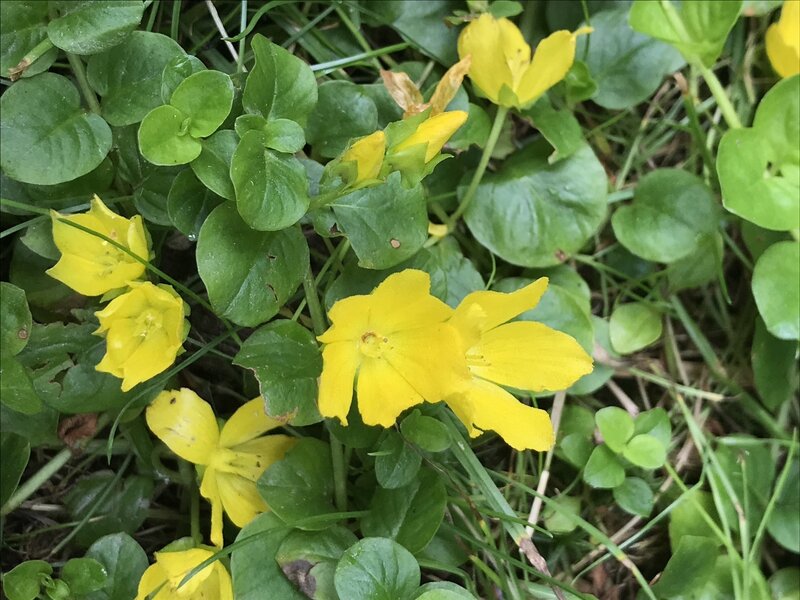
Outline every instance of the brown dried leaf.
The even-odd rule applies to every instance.
[[[429,104],[432,107],[431,116],[442,113],[455,96],[471,66],[471,56],[468,55],[448,69],[438,84]]]
[[[381,70],[381,76],[387,90],[395,101],[405,112],[404,117],[419,113],[427,107],[424,102],[421,92],[407,74],[403,72],[396,73],[391,71]]]

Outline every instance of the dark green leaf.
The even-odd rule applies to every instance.
[[[147,221],[164,226],[172,225],[168,212],[168,196],[175,179],[181,169],[174,167],[160,167],[156,168],[147,166],[143,174],[143,178],[135,187],[133,196],[136,209]]]
[[[197,240],[201,227],[210,213],[225,200],[215,194],[195,177],[194,168],[181,171],[175,178],[169,191],[167,202],[167,213],[172,224],[182,233],[192,240]],[[200,158],[192,162],[193,166]]]
[[[29,415],[37,413],[42,409],[42,402],[33,386],[32,374],[16,357],[10,354],[3,353],[0,359],[0,401],[6,406],[16,411]]]
[[[688,592],[701,589],[711,575],[717,558],[717,544],[710,538],[687,535],[682,537],[672,556],[669,560],[659,580],[653,587],[653,591],[661,598],[671,598],[681,596]]]
[[[654,495],[649,485],[642,479],[635,477],[627,477],[624,482],[613,490],[613,494],[615,501],[619,504],[622,509],[631,514],[640,516],[645,518],[649,516],[652,511],[654,500]]]
[[[380,445],[376,453],[375,472],[378,482],[385,489],[395,489],[407,485],[417,476],[421,463],[421,455],[416,449],[405,443],[402,436],[393,430],[387,430],[386,436]]]
[[[757,318],[756,323],[751,356],[755,386],[765,405],[771,410],[775,410],[792,397],[798,385],[798,372],[796,359],[797,347],[797,342],[777,339],[767,331],[762,319]]]
[[[417,408],[414,411],[403,419],[401,423],[401,431],[403,435],[408,441],[429,452],[442,452],[450,447],[451,439],[446,426],[441,422],[435,418],[423,415]]]
[[[454,64],[458,59],[456,52],[458,28],[443,26],[445,19],[455,11],[464,9],[464,3],[451,0],[429,0],[425,2],[414,0],[385,0],[371,7],[384,24],[390,25],[406,40],[412,44],[419,50],[444,65]]]
[[[697,242],[697,247],[694,252],[670,264],[666,271],[669,284],[669,291],[675,292],[696,287],[707,284],[715,280],[722,267],[724,248],[724,242],[722,236],[718,233],[701,237]]]
[[[307,131],[308,141],[321,156],[328,158],[336,157],[345,150],[350,140],[373,133],[378,127],[377,109],[374,102],[359,86],[348,81],[328,81],[319,86],[318,101],[308,120]]]
[[[544,96],[525,112],[532,119],[533,124],[551,145],[555,151],[548,158],[548,162],[552,163],[572,155],[585,144],[583,134],[576,118],[568,111],[554,109],[548,98]]]
[[[335,586],[340,598],[351,600],[409,600],[420,583],[420,571],[418,563],[406,549],[391,540],[383,538],[364,538],[347,550],[337,566],[335,576]]]
[[[657,439],[665,448],[670,445],[672,428],[668,413],[662,408],[658,407],[656,408],[642,412],[636,416],[634,426],[634,432],[636,435],[647,434]]]
[[[129,600],[136,596],[139,579],[148,565],[147,555],[137,542],[126,533],[118,533],[106,536],[93,543],[86,553],[86,557],[94,559],[102,565],[108,576],[102,588],[88,595],[86,600]]]
[[[108,575],[104,566],[99,562],[92,558],[84,557],[86,558],[75,558],[68,560],[61,570],[60,577],[69,587],[70,592],[77,596],[81,596],[93,592],[102,588],[107,581]]]
[[[58,16],[48,24],[47,32],[50,39],[56,46],[68,52],[81,55],[95,54],[109,49],[121,43],[140,23],[144,9],[144,5],[141,0],[58,0],[49,2],[51,10],[55,10]]]
[[[0,507],[4,506],[16,489],[22,475],[28,463],[30,452],[30,443],[23,437],[11,432],[1,432],[0,437],[0,453],[2,457],[3,465],[0,471]]]
[[[0,73],[4,77],[9,77],[9,71],[17,67],[26,54],[47,38],[46,28],[48,15],[48,3],[40,1],[5,1],[0,4]],[[27,68],[22,76],[29,77],[47,70],[56,58],[58,52],[56,48],[52,48]]]
[[[32,318],[27,302],[24,290],[3,281],[0,285],[0,346],[5,354],[15,355],[22,351],[28,343],[32,326]]]
[[[228,200],[235,200],[235,191],[230,175],[230,168],[233,156],[239,142],[238,138],[235,132],[228,130],[222,130],[215,133],[206,139],[201,141],[202,150],[199,156],[189,164],[199,180],[210,190],[216,194]]]

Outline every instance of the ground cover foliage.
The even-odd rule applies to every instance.
[[[2,290],[0,421],[3,591],[10,600],[222,598],[449,600],[476,598],[800,598],[800,483],[797,351],[800,334],[800,2],[775,0],[385,1],[6,1],[0,4]]]

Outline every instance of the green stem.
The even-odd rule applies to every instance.
[[[49,38],[46,38],[38,44],[29,52],[24,56],[16,66],[9,68],[8,75],[12,82],[20,78],[29,67],[37,60],[47,52],[54,47]]]
[[[698,68],[716,101],[728,125],[732,129],[737,129],[743,127],[738,115],[725,90],[713,71],[701,64],[697,64]]]
[[[363,60],[398,52],[409,47],[410,43],[404,42],[374,50],[353,55],[352,56],[317,64],[310,67],[313,72],[324,71],[329,71],[363,61]]]
[[[69,448],[64,448],[21,486],[15,492],[0,510],[0,515],[4,516],[13,511],[33,494],[68,462],[72,455],[72,450]]]
[[[84,65],[81,59],[77,56],[71,53],[66,53],[70,65],[75,75],[82,93],[89,107],[92,112],[99,115],[101,111],[99,103],[95,94],[89,85]]]
[[[237,73],[241,73],[244,72],[244,56],[246,48],[246,34],[239,39],[237,66]],[[247,8],[248,3],[247,0],[241,0],[240,29],[240,33],[243,33],[247,25]]]
[[[475,194],[485,172],[503,127],[509,109],[499,105],[497,111],[492,127],[477,168],[474,174],[467,190],[456,210],[447,222],[448,229],[452,230],[455,224],[464,213],[471,202]]]

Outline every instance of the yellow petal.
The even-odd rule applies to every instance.
[[[170,367],[174,362],[181,345],[172,344],[165,331],[158,329],[154,329],[146,334],[142,342],[129,357],[123,366],[124,376],[121,390],[126,391],[138,384],[148,380]]]
[[[483,334],[479,343],[470,349],[467,360],[471,372],[477,376],[504,385],[531,391],[559,390],[567,388],[582,376],[592,371],[592,359],[571,336],[535,322],[519,321],[499,326]]]
[[[182,388],[180,390],[162,391],[146,410],[146,419],[149,429],[176,454],[182,458],[196,464],[208,464],[218,445],[219,432],[215,416],[211,406],[190,389]]]
[[[461,33],[458,40],[458,54],[460,59],[471,56],[471,65],[469,71],[469,76],[472,81],[483,94],[495,104],[499,104],[499,92],[504,85],[513,90],[513,77],[505,53],[506,47],[501,36],[501,29],[496,19],[488,13],[484,13],[477,19],[468,24]]]
[[[151,600],[148,596],[158,589],[158,593],[152,597],[152,600],[165,600],[168,596],[168,590],[167,575],[159,563],[156,562],[145,570],[140,579],[138,585],[137,595],[135,600]]]
[[[382,335],[410,328],[417,328],[442,322],[452,315],[452,309],[443,302],[430,295],[430,275],[423,271],[412,268],[388,276],[373,292],[373,308],[370,313],[368,328],[361,333],[372,330]]]
[[[449,322],[459,330],[463,335],[471,337],[475,328],[482,333],[510,320],[535,307],[546,290],[548,282],[547,277],[542,277],[530,284],[512,293],[505,293],[490,291],[479,291],[468,294],[457,307],[452,318]]]
[[[783,6],[779,22],[771,24],[766,33],[766,48],[769,59],[776,72],[783,78],[792,76],[800,72],[800,2],[787,0]]]
[[[213,467],[207,467],[203,475],[200,488],[201,495],[209,501],[211,505],[210,539],[214,545],[220,548],[224,545],[222,511],[223,513],[223,505],[218,486],[217,480],[218,474]]]
[[[217,583],[219,592],[218,600],[233,600],[233,594],[232,581],[230,575],[225,567],[218,561],[215,564],[216,575],[218,579]],[[217,600],[216,598],[211,600]]]
[[[539,451],[549,450],[553,446],[554,440],[553,428],[549,416],[545,411],[524,405],[500,387],[485,381],[474,379],[471,384],[455,395],[446,400],[460,419],[464,415],[468,415],[472,422],[466,424],[469,430],[473,426],[484,431],[494,431],[499,435],[512,447],[518,450],[532,449]]]
[[[522,75],[516,92],[522,106],[527,106],[531,104],[554,85],[564,79],[574,61],[576,42],[576,35],[568,31],[563,30],[555,32],[540,42],[537,47],[530,65]]]
[[[442,113],[454,98],[461,86],[464,76],[469,72],[472,60],[470,56],[465,56],[458,62],[449,68],[437,85],[429,103],[431,107],[431,116]]]
[[[358,406],[364,423],[368,425],[379,425],[383,427],[390,427],[395,423],[397,418],[405,409],[423,402],[422,396],[394,369],[385,360],[374,358],[367,358],[362,363],[357,382]]]
[[[96,296],[101,295],[111,290],[123,287],[130,281],[135,280],[143,274],[145,267],[138,263],[119,262],[111,270],[106,264],[74,254],[62,254],[58,262],[45,273],[63,283],[80,294],[87,296]]]
[[[225,512],[237,527],[243,527],[259,514],[267,510],[267,505],[258,493],[255,483],[239,476],[226,473],[217,473],[217,484],[223,507]]]
[[[220,436],[219,443],[220,447],[230,448],[251,440],[271,430],[281,426],[280,422],[266,415],[264,402],[263,398],[259,397],[246,403],[237,409],[223,427]]]
[[[381,129],[371,134],[361,138],[350,146],[342,156],[342,162],[354,161],[356,163],[357,173],[356,180],[350,183],[359,183],[366,181],[377,179],[379,175],[385,154],[386,144],[385,134]]]
[[[513,22],[506,18],[497,19],[497,23],[500,33],[500,41],[502,46],[502,50],[511,73],[512,82],[511,89],[516,92],[516,88],[524,73],[530,64],[531,54],[531,49],[523,37],[521,32]]]
[[[199,548],[195,548],[184,551],[170,552],[157,552],[155,555],[158,563],[167,575],[171,587],[176,590],[178,596],[191,597],[213,572],[213,564],[207,566],[193,576],[183,586],[178,587],[185,576],[198,565],[212,556],[212,551]]]
[[[450,138],[466,121],[468,114],[464,111],[455,110],[429,117],[419,125],[415,132],[396,146],[394,151],[399,152],[421,144],[426,144],[425,163],[429,162],[440,153],[443,147]]]
[[[321,342],[327,344],[349,340],[354,341],[358,340],[364,331],[368,329],[369,318],[373,301],[369,295],[353,295],[337,301],[328,312],[328,317],[332,324],[330,328],[317,338]]]
[[[406,117],[423,111],[424,100],[420,91],[406,72],[394,72],[381,69],[380,73],[385,87],[388,92],[397,105],[403,109]]]
[[[296,439],[285,435],[268,435],[245,442],[236,446],[235,450],[221,449],[215,454],[214,463],[218,471],[237,474],[255,483],[266,469],[274,463],[282,459],[287,451],[296,443]]]
[[[321,415],[328,418],[337,417],[343,425],[347,425],[347,415],[349,411],[352,399],[355,374],[360,361],[360,354],[354,342],[346,341],[326,345],[323,351],[323,368],[319,381],[318,408]]]

